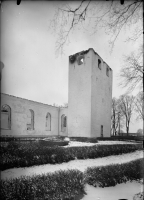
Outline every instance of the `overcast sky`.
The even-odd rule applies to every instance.
[[[68,102],[68,56],[83,50],[93,48],[112,69],[113,71],[113,97],[117,97],[126,91],[118,86],[118,79],[117,77],[120,69],[123,63],[122,56],[128,54],[138,48],[138,43],[128,43],[124,42],[126,38],[129,34],[129,30],[120,34],[115,44],[114,52],[110,54],[110,50],[108,42],[109,36],[105,34],[103,30],[99,30],[95,35],[90,36],[88,32],[78,31],[74,32],[70,37],[70,44],[65,47],[65,54],[61,56],[57,57],[55,53],[55,43],[58,36],[53,34],[49,27],[50,20],[52,20],[57,7],[61,5],[61,2],[26,1],[22,1],[20,5],[16,5],[16,1],[6,1],[2,3],[1,16],[1,60],[4,64],[2,83],[2,92],[8,94],[52,105],[54,103],[61,105]],[[143,125],[138,121],[136,126],[134,121],[131,127],[132,131],[133,131]]]

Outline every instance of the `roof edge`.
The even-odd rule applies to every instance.
[[[60,107],[49,105],[50,104],[46,104],[39,102],[27,99],[20,97],[19,97],[12,95],[4,93],[2,93],[0,94],[6,95],[12,97],[14,97],[20,99],[25,100],[36,103],[44,105],[53,107],[58,108]]]

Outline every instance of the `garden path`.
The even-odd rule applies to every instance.
[[[134,152],[125,154],[114,156],[109,156],[101,158],[94,159],[78,160],[73,160],[66,163],[56,164],[48,164],[36,166],[29,167],[23,168],[18,168],[8,169],[1,172],[1,179],[5,179],[14,178],[22,176],[29,176],[46,173],[51,173],[60,170],[64,170],[77,169],[83,172],[88,168],[86,167],[100,166],[104,165],[103,166],[111,164],[118,164],[127,162],[141,158],[143,158],[143,151],[136,151]]]

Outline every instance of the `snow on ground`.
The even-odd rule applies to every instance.
[[[1,172],[1,179],[6,179],[18,177],[26,175],[27,176],[31,176],[35,174],[36,175],[44,173],[49,173],[54,172],[60,170],[77,169],[83,172],[88,168],[86,167],[102,166],[100,165],[106,166],[104,165],[123,163],[127,162],[141,158],[143,158],[143,151],[135,151],[135,152],[119,155],[114,156],[110,156],[101,158],[94,159],[78,160],[74,160],[67,162],[69,163],[55,164],[48,164],[37,166],[30,167],[24,168],[15,168],[6,170]]]
[[[92,143],[84,142],[70,141],[68,145],[63,147],[65,147],[65,148],[69,147],[78,146],[88,146],[101,145],[105,145],[120,144],[138,144],[136,142],[132,142],[122,141],[98,141],[98,143]]]
[[[130,182],[119,184],[115,185],[117,186],[112,187],[108,187],[102,188],[98,187],[96,188],[87,184],[86,185],[85,190],[87,194],[80,200],[118,200],[122,199],[129,200],[133,200],[134,195],[138,193],[143,191],[143,185],[137,182],[133,181],[134,182]]]

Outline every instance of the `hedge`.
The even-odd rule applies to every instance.
[[[83,177],[83,173],[77,170],[70,170],[66,171],[59,171],[55,173],[50,174],[36,175],[31,177],[29,176],[25,176],[18,178],[7,180],[0,180],[1,196],[1,200],[12,200],[10,199],[17,200],[74,200],[76,196],[80,193],[84,193],[84,185],[85,185]]]
[[[142,148],[142,145],[138,144],[128,144],[104,145],[100,145],[77,147],[70,147],[66,148],[62,147],[49,147],[38,144],[40,143],[25,144],[11,143],[13,144],[10,144],[6,147],[1,147],[1,161],[0,170],[3,170],[18,167],[27,167],[35,165],[50,164],[54,164],[58,163],[69,162],[70,160],[79,159],[91,159],[103,157],[113,155],[118,155],[120,154],[133,152],[137,150]]]
[[[97,138],[93,138],[81,137],[70,137],[71,142],[72,141],[85,142],[94,143],[98,143],[98,142]]]
[[[31,135],[23,136],[25,135],[21,136],[11,136],[9,135],[3,136],[1,134],[0,138],[0,142],[6,142],[17,141],[21,142],[22,141],[35,141],[36,140],[48,138],[48,139],[57,138],[63,139],[64,137],[63,138],[58,136],[53,136],[39,135]]]
[[[97,140],[100,141],[107,141],[105,140],[112,141],[132,141],[130,140],[134,141],[141,142],[144,140],[144,137],[142,136],[133,136],[127,135],[129,136],[126,135],[124,136],[118,136],[104,137],[97,137]]]
[[[143,178],[143,171],[144,161],[143,159],[140,159],[126,163],[120,164],[113,164],[111,165],[88,168],[87,169],[85,173],[86,181],[87,183],[94,186],[95,187],[107,187],[114,186],[121,183],[125,183],[128,181],[137,181]]]
[[[58,146],[65,146],[69,144],[69,142],[67,141],[63,141],[59,140],[61,141],[56,140],[50,141],[52,140],[48,141],[50,140],[39,140],[40,145],[45,146],[51,147]]]
[[[54,140],[64,141],[64,138],[66,137],[62,136],[40,136],[42,137],[37,136],[33,137],[35,136],[28,136],[30,137],[25,136],[21,137],[23,136],[20,137],[16,136],[18,137],[10,136],[0,136],[0,142],[10,142],[14,141],[21,142],[26,141],[33,142],[37,140],[42,140],[44,139],[53,141]],[[70,137],[71,142],[72,141],[87,142],[93,143],[97,143],[98,141],[96,137],[95,138],[81,137]]]

